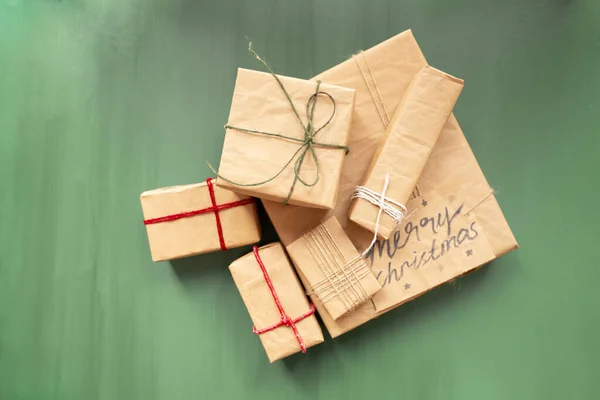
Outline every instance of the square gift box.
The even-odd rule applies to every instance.
[[[297,240],[286,247],[311,297],[315,297],[325,308],[330,316],[335,320],[350,312],[371,299],[382,287],[371,270],[366,261],[353,245],[336,218],[332,216],[314,228],[306,232]]]
[[[218,174],[217,185],[230,190],[260,198],[312,208],[332,209],[336,203],[339,183],[343,164],[347,151],[348,135],[354,107],[355,90],[336,86],[239,68],[229,117]]]

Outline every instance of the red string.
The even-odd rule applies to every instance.
[[[253,332],[259,335],[263,333],[271,331],[279,327],[284,326],[290,327],[293,331],[301,348],[302,353],[306,353],[306,348],[296,326],[296,323],[314,314],[315,310],[314,304],[311,304],[310,309],[308,312],[295,319],[292,319],[285,313],[264,265],[259,255],[258,247],[254,246],[253,250],[255,258],[259,265],[278,309],[282,319],[277,323],[271,326],[259,330],[253,327]]]
[[[211,200],[211,206],[203,209],[179,213],[161,217],[143,220],[145,225],[167,222],[203,214],[211,212],[215,213],[217,228],[221,250],[227,250],[224,239],[222,226],[219,214],[219,211],[240,206],[251,204],[255,202],[255,198],[250,198],[223,204],[219,205],[216,202],[216,197],[214,192],[213,179],[209,178],[206,180]]]
[[[216,220],[217,230],[219,238],[220,247],[222,251],[227,250],[223,234],[222,226],[219,214],[219,212],[216,208],[218,206],[216,202],[216,197],[214,191],[213,183],[211,177],[206,180],[213,208],[215,208],[214,213]]]

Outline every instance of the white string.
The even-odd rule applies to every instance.
[[[370,251],[377,241],[381,215],[384,212],[396,221],[396,226],[401,223],[404,216],[407,211],[406,207],[402,204],[385,196],[385,194],[389,185],[389,174],[386,174],[384,182],[384,186],[382,192],[378,193],[367,187],[363,186],[357,186],[352,196],[352,199],[363,199],[378,207],[379,209],[376,222],[373,240],[369,246],[362,254],[364,257]]]

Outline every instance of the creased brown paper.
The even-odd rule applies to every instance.
[[[378,242],[367,258],[384,290],[374,296],[373,301],[377,312],[382,312],[410,299],[427,290],[490,261],[496,258],[487,235],[478,220],[475,212],[470,213],[463,198],[455,196],[444,197],[435,191],[431,191],[409,201],[407,206],[411,215],[392,236],[390,240]]]
[[[385,186],[385,198],[405,206],[411,195],[418,179],[444,126],[456,103],[464,84],[461,80],[429,66],[425,66],[417,72],[406,91],[387,129],[371,162],[366,175],[362,182],[360,191],[355,194],[361,195],[363,190],[370,190],[370,194],[381,194]],[[349,214],[349,219],[372,232],[377,232],[379,237],[388,239],[400,221],[384,212],[379,212],[379,206],[372,201],[380,201],[374,196],[371,202],[364,198],[358,198],[353,201]],[[388,201],[387,206],[398,211],[407,212],[399,206]]]
[[[256,329],[260,330],[274,325],[281,321],[282,317],[263,273],[253,253],[249,253],[235,261],[229,267],[231,273]],[[285,314],[292,320],[296,319],[310,311],[310,306],[307,298],[280,243],[272,243],[258,249],[259,255]],[[301,346],[292,328],[284,325],[259,335],[270,362],[280,359],[301,351]],[[306,349],[324,341],[322,332],[314,314],[295,322],[295,326]]]
[[[304,234],[297,240],[287,246],[287,250],[297,269],[306,280],[308,293],[319,300],[333,319],[337,319],[343,315],[353,310],[370,299],[381,287],[370,268],[351,242],[335,217],[333,216]]]
[[[215,214],[213,211],[171,221],[146,225],[150,249],[153,261],[169,260],[221,250]],[[147,191],[141,194],[140,199],[145,220],[206,209],[213,206],[207,184],[203,183],[177,186]],[[224,242],[227,248],[234,248],[256,243],[260,240],[261,232],[255,203],[220,210],[218,214],[222,229]],[[213,186],[217,206],[249,199],[249,197]]]
[[[329,212],[310,210],[297,207],[286,207],[270,201],[263,202],[268,213],[283,243],[289,245],[306,231],[317,225],[324,217],[335,215],[358,250],[367,248],[372,238],[372,234],[355,224],[349,222],[347,215],[353,190],[361,182],[389,122],[410,82],[418,71],[426,65],[426,61],[411,31],[406,31],[351,58],[316,77],[326,82],[356,89],[356,104],[349,140],[350,152],[343,171],[339,189],[339,200],[334,209]],[[420,176],[417,185],[422,195],[434,191],[449,202],[454,198],[463,203],[463,209],[470,210],[469,217],[475,218],[481,229],[479,240],[485,237],[495,258],[514,250],[518,245],[488,184],[455,118],[451,115],[446,123]],[[377,293],[375,297],[392,296],[391,307],[385,309],[379,308],[371,301],[337,320],[333,320],[314,296],[313,301],[331,335],[335,337],[360,325],[409,299],[398,294],[405,287],[389,284]],[[436,280],[430,280],[411,292],[411,299],[438,285],[466,272],[464,268],[457,269],[451,265],[445,266],[445,274]],[[405,259],[422,247],[412,249],[414,241],[397,250],[394,257],[398,260]],[[390,260],[375,253],[372,262],[374,271],[385,271]],[[456,230],[470,226],[467,218],[462,225],[456,224]],[[393,238],[387,241],[379,242],[379,246],[387,246]],[[468,265],[470,271],[478,266]],[[381,273],[379,282],[384,283]],[[412,222],[412,217],[404,223]]]
[[[306,151],[299,174],[302,180],[309,184],[319,179],[314,186],[305,185],[299,180],[294,184],[294,165],[308,147],[302,143],[304,139],[304,130],[277,81],[271,74],[239,68],[228,122],[228,126],[283,135],[295,138],[299,141],[283,138],[245,132],[230,128],[226,129],[224,144],[219,169],[219,176],[226,179],[217,178],[217,186],[256,197],[283,203],[294,186],[289,202],[298,206],[332,209],[336,202],[340,177],[345,155],[345,149],[323,147],[319,144],[347,146],[355,95],[354,89],[324,84],[320,84],[319,91],[330,95],[333,101],[325,94],[317,95],[312,124],[316,131],[323,127],[314,137],[313,147],[318,163],[319,172],[310,150]],[[306,105],[316,89],[316,82],[287,77],[278,76],[289,94],[301,118],[306,126]],[[256,186],[247,186],[232,184],[252,184],[265,181],[276,175],[283,169],[282,173],[272,180]]]

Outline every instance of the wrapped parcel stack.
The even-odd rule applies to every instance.
[[[452,111],[463,89],[464,81],[428,65],[411,31],[406,31],[358,54],[310,80],[279,76],[254,52],[262,71],[238,70],[219,168],[205,183],[153,190],[140,195],[153,260],[160,261],[253,244],[261,239],[254,201],[260,198],[281,242],[267,244],[234,261],[229,268],[254,325],[250,328],[260,339],[271,362],[308,349],[324,341],[317,313],[333,339],[450,280],[473,270],[519,247]]]

